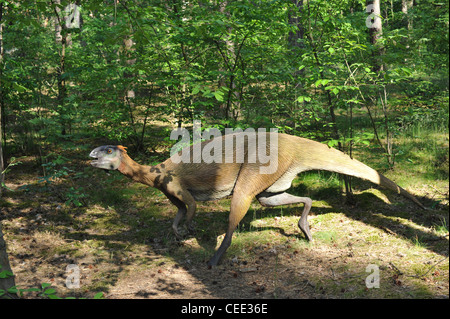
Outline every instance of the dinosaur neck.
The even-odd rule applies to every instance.
[[[152,187],[154,186],[156,177],[157,175],[151,172],[151,166],[141,165],[136,162],[130,158],[127,154],[123,152],[122,157],[121,163],[117,169],[124,175],[132,179],[137,182],[143,183]]]

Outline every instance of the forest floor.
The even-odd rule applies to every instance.
[[[401,169],[385,172],[388,177],[398,181],[430,209],[425,211],[403,198],[365,182],[355,183],[355,205],[346,204],[334,174],[310,173],[294,181],[292,192],[312,197],[314,202],[309,220],[314,241],[307,242],[296,225],[303,206],[263,208],[255,201],[235,233],[232,244],[219,266],[208,270],[206,263],[221,242],[226,229],[230,199],[198,203],[195,233],[180,241],[176,241],[170,226],[177,209],[158,191],[132,182],[116,172],[107,173],[89,166],[89,150],[99,145],[98,141],[84,140],[70,151],[65,151],[64,157],[54,169],[53,180],[42,181],[42,166],[37,165],[34,157],[23,157],[7,176],[6,184],[9,188],[0,202],[1,218],[10,260],[17,286],[22,289],[37,287],[48,282],[60,297],[92,297],[100,291],[105,298],[281,298],[449,298],[448,179],[436,180],[417,178],[418,172],[406,173]],[[80,275],[80,287],[68,289],[67,284],[72,274],[67,265],[76,265]],[[23,298],[42,297],[38,292],[24,292]],[[369,283],[379,274],[379,288],[371,288]],[[139,162],[149,164],[144,158],[135,158]],[[442,138],[448,153],[448,139]]]

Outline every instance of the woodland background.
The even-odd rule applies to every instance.
[[[160,0],[22,1],[0,0],[0,162],[2,202],[2,217],[12,241],[17,232],[12,224],[16,217],[28,220],[27,213],[46,215],[35,211],[44,206],[38,199],[33,203],[29,194],[50,198],[48,211],[57,209],[68,214],[90,207],[99,201],[91,182],[106,178],[86,167],[87,156],[92,148],[105,143],[126,145],[137,160],[149,164],[163,160],[174,141],[169,140],[170,131],[177,127],[191,127],[193,119],[202,119],[202,128],[277,128],[281,132],[318,140],[353,155],[384,172],[391,172],[401,184],[410,185],[435,209],[448,207],[448,185],[449,51],[449,3],[444,1],[424,0],[359,1],[355,0],[204,1]],[[437,224],[448,233],[448,213],[440,212]],[[336,189],[344,188],[351,195],[352,183],[335,178]],[[103,187],[112,187],[111,177]],[[434,184],[425,191],[423,185]],[[445,273],[448,280],[448,259]],[[9,268],[4,258],[2,265]]]

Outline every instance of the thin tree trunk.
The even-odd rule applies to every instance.
[[[402,11],[406,18],[407,24],[407,28],[408,30],[412,29],[412,18],[409,16],[408,15],[409,10],[412,9],[414,2],[413,0],[402,0]]]
[[[3,237],[2,228],[2,221],[0,218],[0,273],[4,272],[2,273],[5,275],[0,277],[0,291],[6,291],[11,287],[15,286],[15,281],[9,261],[6,248],[6,243]],[[4,179],[4,173],[3,175],[4,168],[3,155],[2,126],[2,117],[1,115],[4,107],[3,102],[3,92],[1,82],[0,83],[0,184],[0,198],[1,198]],[[2,1],[0,4],[0,82],[2,78],[1,76],[3,69],[3,59],[4,55],[3,46],[3,7],[4,3]],[[5,293],[1,298],[17,298],[17,295],[9,293]],[[10,275],[6,275],[8,271]],[[1,213],[0,217],[2,217]]]
[[[3,142],[2,133],[4,129],[3,124],[2,114],[4,110],[3,86],[1,82],[3,71],[3,53],[4,55],[3,46],[3,23],[2,19],[3,13],[3,1],[0,4],[0,197],[1,199],[4,179],[3,169],[4,171],[3,150]]]
[[[366,2],[367,6],[367,13],[369,13],[367,24],[369,28],[370,41],[374,46],[373,54],[374,60],[372,70],[377,73],[378,73],[384,70],[383,64],[381,61],[381,57],[384,53],[380,40],[382,36],[382,25],[380,5],[380,0],[369,0]]]
[[[0,277],[0,291],[6,291],[15,285],[15,281],[9,261],[6,249],[6,243],[3,236],[2,229],[2,224],[0,219],[0,273],[3,272],[5,276]],[[18,295],[6,292],[1,298],[17,299]]]
[[[290,50],[291,60],[295,61],[300,60],[301,50],[304,46],[303,40],[304,38],[304,28],[301,22],[300,23],[300,18],[303,13],[303,0],[291,0],[295,7],[295,11],[289,14],[288,20],[290,25],[295,26],[297,30],[289,32],[288,38],[289,52]],[[298,96],[302,95],[301,91],[303,90],[302,81],[304,77],[304,69],[299,70],[298,65],[294,64],[294,68],[292,72],[294,80],[294,89],[295,95],[294,102],[295,100],[294,108],[298,110],[301,106],[297,100]]]
[[[58,93],[57,100],[60,117],[61,130],[61,134],[64,135],[67,133],[65,108],[64,104],[66,95],[66,88],[65,81],[63,78],[65,71],[65,63],[66,51],[67,37],[66,26],[61,10],[59,6],[62,2],[59,0],[54,0],[55,5],[54,10],[56,18],[55,23],[55,39],[56,43],[61,43],[60,60],[59,65],[57,69],[57,81]]]
[[[303,0],[291,0],[297,9],[295,13],[289,15],[289,24],[298,28],[295,32],[289,32],[288,39],[289,46],[294,55],[298,53],[296,48],[304,48],[303,42],[304,32],[304,27],[300,22],[300,18],[303,13]]]

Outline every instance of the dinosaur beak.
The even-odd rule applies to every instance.
[[[98,157],[99,159],[99,152],[101,148],[102,147],[98,147],[96,148],[90,152],[89,157],[97,159],[98,160],[95,160],[91,161],[91,165],[95,167],[97,167],[99,163]]]

